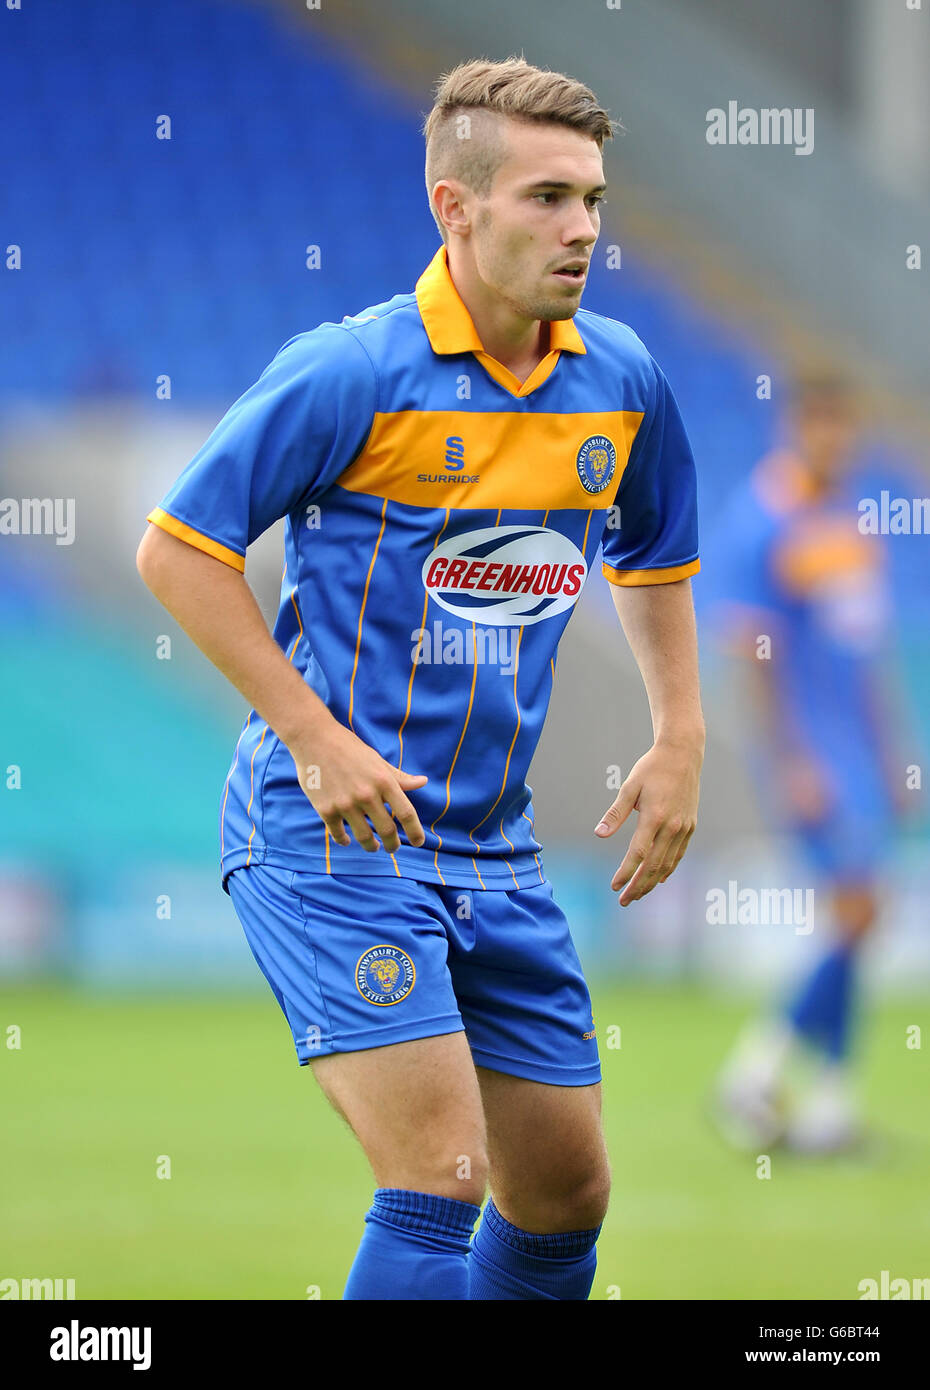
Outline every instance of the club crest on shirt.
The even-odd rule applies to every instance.
[[[576,458],[576,465],[579,478],[586,491],[596,493],[604,490],[609,484],[614,475],[616,468],[617,452],[614,443],[607,436],[595,435],[587,438],[579,448]]]
[[[407,953],[395,946],[383,944],[369,949],[358,959],[354,976],[358,990],[369,1003],[379,1006],[396,1004],[408,996],[414,986],[416,975],[414,963]]]

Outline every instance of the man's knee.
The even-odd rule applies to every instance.
[[[462,1144],[441,1133],[427,1134],[420,1135],[416,1147],[383,1170],[383,1186],[405,1187],[448,1197],[481,1206],[487,1191],[489,1171],[488,1157],[484,1142],[476,1137],[472,1142]]]
[[[601,1225],[608,1209],[610,1190],[610,1173],[606,1163],[599,1166],[573,1189],[564,1202],[563,1221],[569,1223],[563,1229],[578,1230],[590,1230]]]
[[[609,1167],[605,1157],[573,1174],[541,1175],[537,1183],[492,1194],[499,1210],[512,1224],[525,1231],[543,1234],[552,1234],[595,1229],[601,1225],[608,1209],[611,1182]]]
[[[437,1117],[404,1134],[368,1135],[364,1146],[379,1187],[403,1189],[428,1193],[478,1205],[483,1203],[488,1184],[489,1164],[483,1127],[458,1114]]]

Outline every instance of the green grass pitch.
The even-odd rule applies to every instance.
[[[323,1100],[307,1068],[298,1068],[289,1033],[271,996],[95,995],[45,985],[0,992],[0,1278],[74,1277],[77,1298],[272,1299],[340,1298],[373,1184],[353,1138]],[[687,988],[628,985],[594,991],[605,1076],[605,1112],[615,1191],[600,1244],[593,1299],[857,1299],[859,1279],[926,1277],[930,1244],[928,1050],[906,1048],[906,1028],[926,1021],[927,1003],[885,1003],[867,1017],[862,1041],[864,1094],[881,1144],[867,1157],[802,1162],[773,1151],[771,1179],[759,1179],[754,1155],[740,1156],[724,1148],[703,1116],[707,1085],[748,1008],[730,999]],[[619,1050],[602,1046],[610,1024],[621,1027]],[[21,1048],[8,1047],[10,1024],[21,1029]],[[170,1160],[171,1178],[156,1177],[163,1156]]]

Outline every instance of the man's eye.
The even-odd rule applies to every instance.
[[[606,200],[603,195],[589,195],[587,200],[590,206],[597,206],[603,204]],[[549,200],[558,198],[558,194],[554,192],[543,192],[532,196],[537,199]],[[548,202],[544,205],[550,205]]]

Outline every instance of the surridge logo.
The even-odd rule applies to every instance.
[[[468,484],[478,482],[481,474],[466,475],[463,471],[465,460],[465,440],[459,436],[450,436],[445,439],[445,467],[448,472],[436,474],[418,473],[417,482],[436,483],[457,483]]]
[[[497,626],[528,625],[563,612],[577,601],[588,573],[584,555],[569,538],[547,527],[509,525],[476,529],[443,541],[425,558],[420,575],[429,596],[444,609],[463,618]]]
[[[445,459],[447,468],[457,470],[463,468],[465,451],[464,440],[460,437],[454,436],[446,438],[446,452]]]

